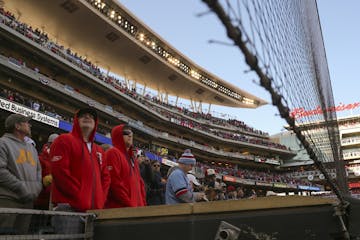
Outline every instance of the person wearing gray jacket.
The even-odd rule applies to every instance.
[[[0,208],[13,208],[32,209],[34,200],[36,199],[42,189],[41,174],[41,166],[38,158],[38,154],[34,146],[24,140],[25,136],[31,136],[31,125],[29,122],[32,118],[17,114],[10,114],[5,121],[5,133],[0,139]],[[30,225],[31,216],[22,215],[8,214],[0,214],[0,233],[7,233],[26,234]]]

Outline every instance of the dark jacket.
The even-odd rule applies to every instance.
[[[149,188],[147,194],[147,199],[148,205],[158,205],[165,204],[165,184],[161,182],[162,178],[161,173],[156,171],[153,171],[153,178],[149,186]]]

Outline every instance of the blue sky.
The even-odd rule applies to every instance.
[[[243,56],[237,48],[219,44],[208,44],[209,39],[228,42],[227,38],[223,27],[213,14],[207,14],[201,17],[196,15],[207,11],[207,6],[199,0],[183,0],[179,1],[167,0],[138,1],[132,0],[120,0],[121,3],[143,22],[174,47],[197,64],[210,72],[250,93],[262,98],[270,102],[269,94],[254,82],[255,76],[250,73],[243,73],[246,68],[243,62]],[[360,62],[357,57],[360,56],[360,29],[357,25],[360,21],[360,1],[356,0],[341,1],[337,0],[318,0],[318,7],[334,95],[336,105],[342,103],[346,104],[360,102],[359,96],[360,84],[356,70],[360,69]],[[257,129],[274,134],[280,132],[285,122],[279,117],[277,109],[270,104],[256,109],[244,109],[217,107],[212,106],[212,110],[219,113],[225,113],[238,119]],[[360,114],[360,109],[356,108],[353,112],[347,111],[339,115]]]

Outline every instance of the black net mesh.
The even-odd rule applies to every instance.
[[[281,115],[287,122],[314,161],[316,165],[324,174],[335,193],[340,197],[348,192],[340,145],[339,131],[336,119],[336,113],[333,108],[334,101],[321,29],[316,2],[315,0],[270,0],[266,1],[260,0],[227,1],[203,0],[218,17],[226,29],[228,36],[243,53],[247,64],[256,73],[259,78],[260,85],[267,89],[271,95],[273,104],[277,106]],[[336,169],[337,178],[333,180],[327,172],[331,169]]]

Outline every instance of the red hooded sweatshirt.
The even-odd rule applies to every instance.
[[[49,153],[50,151],[50,147],[48,143],[47,143],[43,145],[43,147],[41,153],[39,154],[39,158],[42,170],[42,178],[51,173],[50,167],[51,167],[50,157]],[[43,188],[38,197],[34,205],[35,207],[36,208],[41,209],[45,209],[43,210],[49,209],[50,193],[51,189],[51,185],[47,186],[48,187],[43,186]]]
[[[127,151],[123,137],[123,129],[124,125],[120,125],[113,128],[111,135],[112,137],[112,142],[114,147],[106,151],[105,157],[107,162],[109,171],[111,176],[111,184],[107,201],[105,205],[106,208],[133,207],[144,206],[146,205],[146,198],[144,186],[144,183],[141,177],[138,162],[134,157],[132,147]]]
[[[57,204],[62,203],[68,203],[71,207],[77,211],[85,211],[91,209],[103,209],[110,183],[110,176],[106,166],[106,162],[102,148],[94,143],[95,134],[98,123],[98,119],[95,120],[95,126],[93,131],[90,136],[89,140],[91,143],[91,150],[90,152],[85,141],[84,143],[76,112],[74,119],[73,129],[71,133],[63,134],[56,138],[51,147],[50,155],[51,159],[51,169],[53,178],[52,189],[52,202]]]

